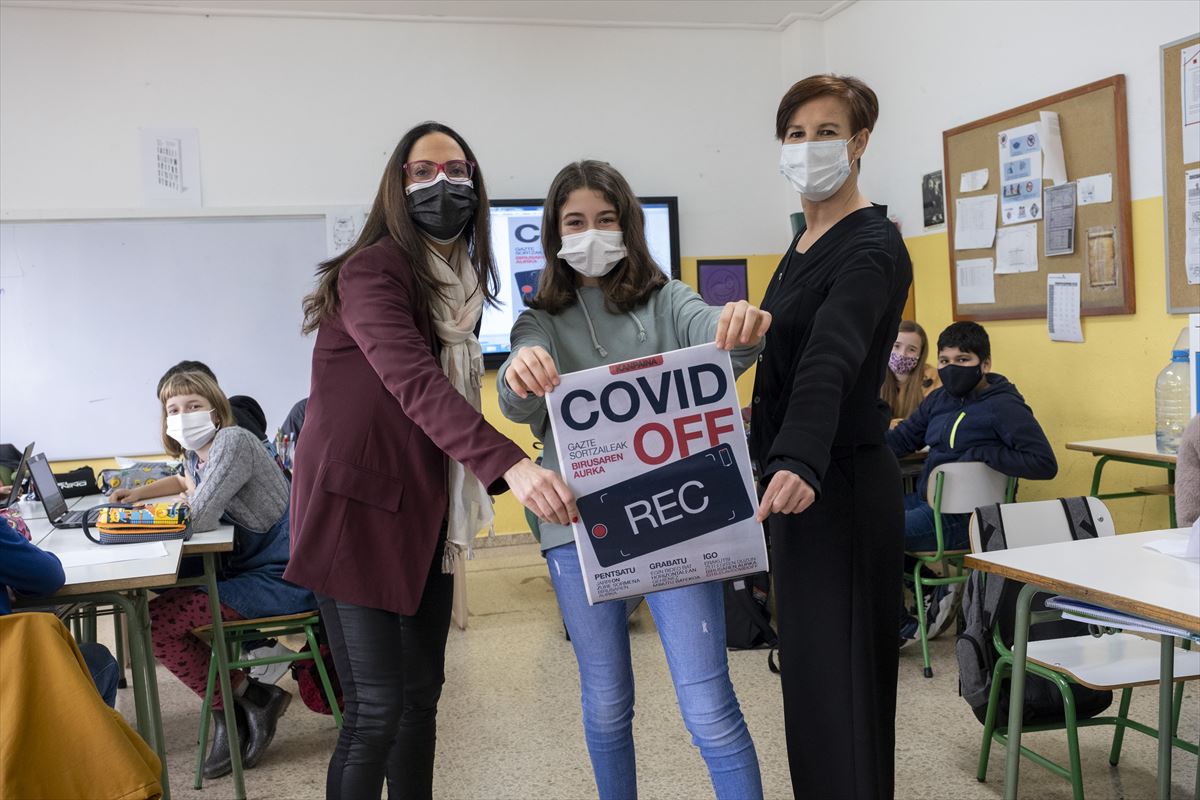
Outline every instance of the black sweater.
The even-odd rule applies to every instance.
[[[833,451],[861,445],[882,445],[891,412],[878,395],[912,278],[912,264],[899,232],[886,215],[886,206],[877,205],[853,212],[838,222],[803,254],[795,253],[796,237],[781,261],[761,304],[774,318],[756,374],[751,427],[751,452],[759,467],[764,486],[776,471],[789,470],[808,482],[818,494]]]

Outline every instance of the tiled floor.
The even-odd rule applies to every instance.
[[[470,565],[469,594],[471,615],[468,631],[451,630],[447,654],[447,683],[441,704],[435,796],[452,800],[511,798],[553,800],[596,796],[581,729],[576,668],[569,643],[565,641],[542,559],[532,546],[485,548]],[[899,682],[897,796],[901,798],[1001,798],[1004,754],[994,751],[987,783],[977,783],[974,773],[982,728],[958,694],[951,638],[934,641],[935,678],[922,678],[919,653],[910,648],[902,654]],[[637,713],[634,721],[641,798],[688,800],[712,796],[704,766],[679,717],[665,662],[649,613],[641,606],[630,626],[637,683]],[[325,768],[337,734],[330,718],[310,713],[297,698],[290,708],[264,761],[246,776],[250,798],[323,798]],[[767,671],[765,651],[730,653],[733,679],[759,753],[767,798],[790,798],[778,678]],[[1155,742],[1137,733],[1128,734],[1120,769],[1107,766],[1110,730],[1094,729],[1080,732],[1088,800],[1153,797],[1155,792]],[[201,793],[191,789],[191,776],[199,701],[160,667],[160,682],[174,798],[230,798],[231,779],[211,781]],[[1022,769],[1022,798],[1070,798],[1068,783],[1027,762]],[[1173,773],[1175,798],[1191,798],[1197,758],[1176,750]],[[1200,693],[1190,685],[1180,732],[1195,742],[1200,736]],[[1156,688],[1135,690],[1132,716],[1154,725],[1157,711]],[[1066,762],[1062,733],[1029,734],[1028,741],[1056,760]],[[132,714],[132,698],[122,690],[119,708]]]

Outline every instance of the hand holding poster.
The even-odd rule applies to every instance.
[[[729,354],[712,343],[565,375],[547,399],[563,477],[576,496],[580,517],[573,527],[589,603],[641,595],[650,592],[766,571],[767,561],[762,525],[756,521],[750,463]]]

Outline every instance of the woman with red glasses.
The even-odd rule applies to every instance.
[[[449,127],[428,121],[406,132],[390,158],[364,229],[354,246],[319,266],[317,288],[304,300],[304,332],[317,331],[303,438],[295,456],[291,515],[292,552],[285,578],[315,592],[345,697],[344,721],[327,775],[327,798],[379,798],[386,777],[389,797],[431,798],[438,698],[444,679],[444,656],[453,592],[452,569],[473,537],[492,522],[491,494],[511,489],[519,501],[545,521],[567,524],[576,513],[573,496],[558,475],[533,464],[518,447],[492,428],[479,413],[483,359],[476,332],[484,304],[494,300],[498,279],[490,245],[488,204],[483,179],[466,141]]]

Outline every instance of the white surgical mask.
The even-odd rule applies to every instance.
[[[195,451],[207,445],[214,438],[217,428],[213,421],[211,411],[197,411],[167,416],[166,431],[169,436],[180,444],[185,449]]]
[[[848,140],[806,142],[782,145],[780,171],[805,200],[821,201],[830,197],[842,187],[851,171],[848,154]]]
[[[597,278],[608,274],[620,260],[626,256],[627,252],[623,242],[623,235],[621,231],[590,229],[581,233],[567,235],[562,237],[562,245],[557,256],[564,260],[575,270],[585,276]]]

